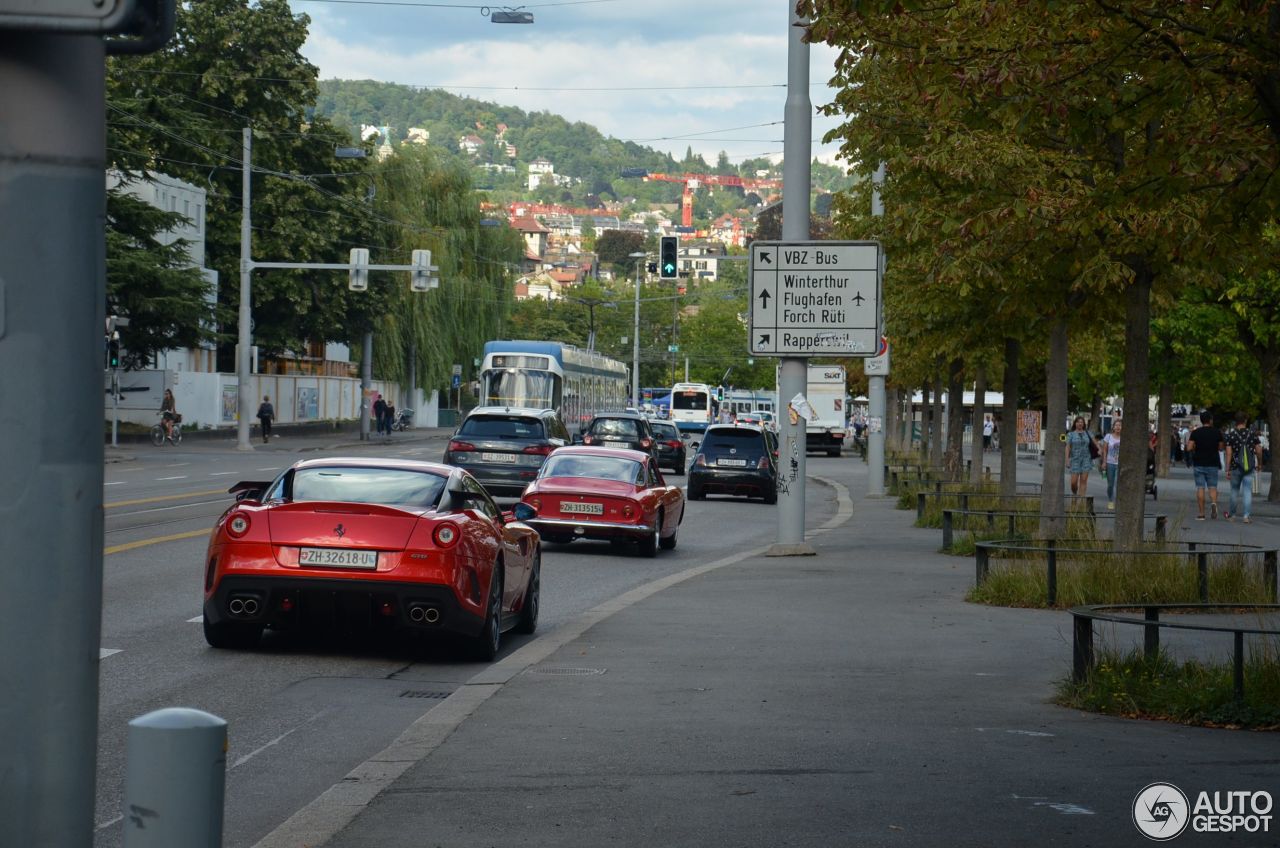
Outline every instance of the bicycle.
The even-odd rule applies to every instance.
[[[175,446],[180,444],[182,439],[181,422],[181,416],[175,413],[168,434],[166,432],[163,420],[152,427],[150,433],[152,444],[158,448],[168,441]],[[164,415],[161,411],[158,415]]]

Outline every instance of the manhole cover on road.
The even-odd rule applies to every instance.
[[[562,667],[535,667],[528,670],[528,673],[567,676],[587,676],[604,674],[607,670],[603,668],[584,668]]]
[[[405,698],[432,699],[445,699],[452,693],[448,692],[439,692],[415,690],[405,690],[398,697]]]

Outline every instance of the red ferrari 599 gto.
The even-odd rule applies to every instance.
[[[532,511],[523,507],[505,515],[467,471],[434,463],[377,459],[330,458],[297,462],[273,482],[242,482],[231,488],[239,500],[220,517],[212,533],[205,560],[204,636],[211,646],[223,648],[252,646],[266,627],[373,625],[401,631],[446,632],[469,638],[483,660],[496,656],[505,630],[533,633],[538,621],[540,582],[540,541],[536,531],[515,517]]]

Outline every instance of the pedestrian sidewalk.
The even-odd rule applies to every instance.
[[[1070,618],[1065,612],[979,607],[962,600],[974,574],[972,560],[938,554],[939,531],[911,528],[915,512],[895,510],[893,498],[866,498],[865,464],[841,461],[831,497],[852,494],[852,506],[811,537],[814,557],[769,558],[760,549],[726,557],[633,591],[517,649],[426,714],[391,745],[259,843],[259,848],[442,846],[930,846],[1133,846],[1142,841],[1131,820],[1134,795],[1153,781],[1170,781],[1185,790],[1274,787],[1275,770],[1258,750],[1270,737],[1081,714],[1048,703],[1071,663]]]

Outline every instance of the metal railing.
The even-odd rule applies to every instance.
[[[1010,510],[943,508],[942,515],[943,550],[952,550],[955,530],[975,530],[967,519],[975,517],[985,517],[987,531],[996,531],[996,518],[1004,519],[1005,531],[1010,536],[1017,535],[1017,521],[1037,522],[1043,517],[1076,521],[1086,521],[1093,525],[1100,519],[1114,519],[1114,513],[1097,514],[1090,511],[1082,511],[1043,516],[1039,512]],[[1154,519],[1154,540],[1163,542],[1167,534],[1167,515],[1158,513],[1144,513],[1144,519]],[[964,519],[964,526],[956,527],[958,517]]]
[[[1010,502],[1025,502],[1030,499],[1038,501],[1042,499],[1042,493],[1016,493],[1012,495],[1002,495],[997,492],[987,492],[970,490],[952,491],[943,490],[932,492],[917,492],[917,519],[923,518],[928,506],[928,500],[934,498],[958,498],[958,508],[965,510],[971,509],[970,498],[996,499],[1003,506]],[[1082,511],[1089,513],[1094,513],[1094,496],[1064,495],[1064,502],[1068,504],[1079,504]],[[1040,484],[1018,484],[1029,486],[1037,486]]]

